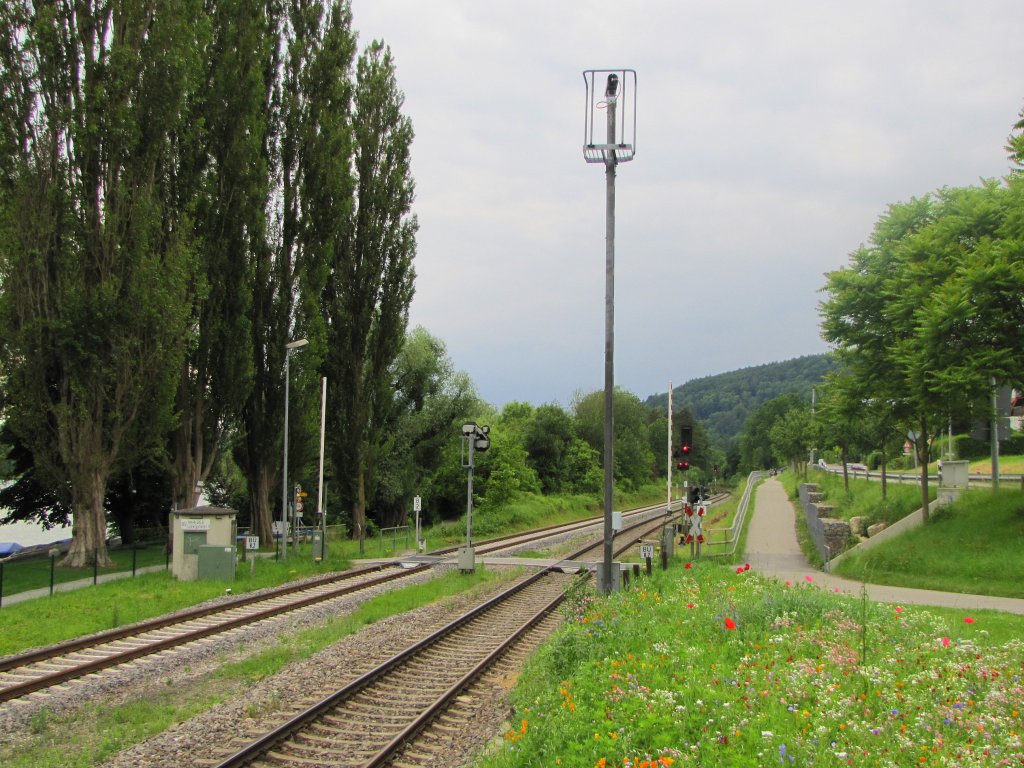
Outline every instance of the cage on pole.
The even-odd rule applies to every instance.
[[[583,71],[586,88],[584,156],[587,163],[607,163],[610,158],[616,163],[627,162],[633,159],[636,151],[636,98],[637,88],[636,71],[631,69],[596,69]],[[599,110],[606,110],[610,105],[617,108],[614,113],[614,126],[609,124],[607,118],[598,116]],[[601,131],[606,131],[608,135],[603,135]],[[595,130],[598,136],[595,142]]]
[[[614,431],[614,269],[615,237],[615,180],[618,163],[634,159],[636,143],[636,74],[634,70],[584,70],[586,94],[584,157],[588,163],[604,164],[606,193],[605,260],[605,355],[603,440],[604,530],[603,555],[600,567],[599,589],[606,594],[618,589],[618,570],[613,563]],[[598,110],[604,110],[605,142],[594,141],[594,134],[598,127]],[[603,101],[598,90],[603,85]]]

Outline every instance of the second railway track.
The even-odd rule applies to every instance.
[[[570,576],[551,569],[530,577],[474,609],[427,638],[412,645],[374,669],[310,703],[279,724],[219,759],[199,761],[199,765],[210,768],[329,766],[370,768],[383,765],[414,766],[435,764],[430,742],[438,738],[437,731],[458,729],[458,717],[449,710],[459,695],[506,656],[534,628],[544,637],[556,628],[559,618],[556,609],[562,600]],[[661,514],[657,518],[632,524],[615,536],[617,555],[670,520]],[[581,558],[601,550],[602,542],[574,552],[567,559]]]
[[[0,659],[0,702],[11,701],[89,675],[174,649],[202,639],[229,632],[294,611],[425,572],[430,566],[420,565],[413,568],[385,568],[378,566],[357,569],[232,600],[171,615],[26,653]],[[594,519],[497,538],[481,544],[477,551],[482,554],[522,547],[532,542],[581,530],[598,524]],[[634,511],[637,516],[657,511],[658,506]],[[434,554],[444,554],[450,550],[444,549]]]

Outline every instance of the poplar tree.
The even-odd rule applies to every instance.
[[[104,499],[110,476],[160,448],[172,421],[174,386],[189,332],[188,291],[195,263],[191,232],[181,200],[181,156],[195,126],[188,98],[200,84],[207,26],[202,4],[193,0],[115,0],[85,4],[20,1],[5,3],[2,12],[0,123],[4,144],[0,183],[0,311],[9,423],[32,452],[38,474],[73,511],[73,538],[65,565],[108,564]]]
[[[172,435],[169,467],[173,478],[173,502],[176,507],[191,507],[197,502],[196,485],[207,478],[219,455],[239,427],[242,406],[252,386],[251,306],[255,255],[266,251],[266,212],[270,182],[267,148],[270,117],[269,103],[278,35],[278,20],[264,0],[220,0],[211,7],[213,32],[206,59],[205,86],[195,99],[195,111],[201,118],[191,152],[189,171],[195,187],[193,204],[196,238],[199,244],[200,269],[192,291],[195,338],[181,367],[176,403],[178,422]]]
[[[308,64],[321,43],[322,4],[313,0],[294,0],[272,25],[278,30],[272,58],[268,67],[269,123],[264,149],[271,192],[267,206],[266,237],[252,243],[252,261],[250,269],[249,338],[253,375],[242,409],[240,437],[234,448],[235,457],[247,480],[252,530],[264,540],[271,540],[273,513],[271,494],[275,487],[279,490],[283,433],[285,345],[293,338],[298,288],[297,277],[301,228],[299,183],[303,158],[302,139],[308,114],[308,94],[305,81]]]
[[[331,451],[344,496],[350,505],[354,532],[363,550],[367,521],[367,500],[373,497],[378,479],[375,469],[387,443],[384,418],[390,406],[388,371],[402,346],[408,320],[408,308],[413,296],[416,219],[410,212],[415,193],[410,166],[410,148],[413,137],[412,123],[402,112],[404,97],[397,86],[394,61],[388,48],[376,40],[364,52],[357,62],[351,114],[354,197],[343,228],[327,242],[322,311],[327,350],[324,368],[331,396]]]

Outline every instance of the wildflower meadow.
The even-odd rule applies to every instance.
[[[704,563],[657,573],[608,598],[598,598],[581,585],[568,596],[565,625],[530,664],[514,693],[514,723],[497,746],[478,764],[485,767],[541,766],[658,768],[662,766],[1024,766],[1024,643],[1019,639],[997,640],[985,628],[986,620],[964,612],[951,617],[917,607],[882,604],[818,589],[810,574],[798,584],[784,584],[757,576],[749,568]]]

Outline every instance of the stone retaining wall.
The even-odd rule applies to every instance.
[[[805,483],[800,486],[799,493],[800,502],[813,540],[821,558],[826,564],[834,557],[846,550],[850,543],[851,526],[847,521],[830,517],[835,507],[824,503],[824,494],[819,491],[817,484]]]

